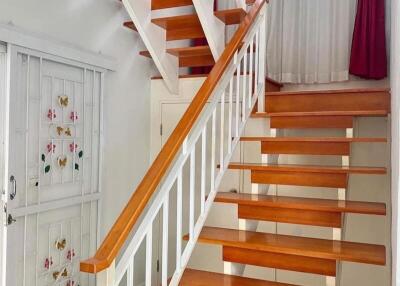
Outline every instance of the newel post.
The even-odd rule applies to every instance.
[[[114,286],[115,280],[115,259],[110,266],[106,269],[100,272],[96,275],[96,281],[97,281],[96,285],[99,286]]]

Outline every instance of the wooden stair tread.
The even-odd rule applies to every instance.
[[[226,275],[218,273],[203,271],[191,269],[186,269],[179,284],[181,286],[293,286],[295,285],[267,281],[236,276],[230,275]]]
[[[274,234],[229,229],[212,227],[203,227],[199,237],[199,242],[213,244],[242,249],[247,249],[275,253],[295,255],[305,257],[309,257],[372,264],[381,265],[386,265],[386,253],[385,246],[379,245],[343,241],[339,241],[311,238]],[[183,239],[188,240],[187,234]]]
[[[275,196],[266,195],[240,194],[225,192],[219,192],[215,198],[215,202],[226,203],[231,203],[241,205],[266,207],[279,208],[288,208],[300,210],[308,210],[332,212],[340,212],[379,215],[386,215],[386,206],[384,203],[349,201],[339,200],[321,199],[305,198],[297,197]]]
[[[197,46],[195,47],[191,47],[175,48],[167,49],[167,53],[179,57],[179,67],[191,67],[208,66],[212,66],[216,63],[211,53],[209,46]],[[146,57],[151,58],[149,51],[140,51],[139,54]]]
[[[212,55],[211,51],[209,46],[192,46],[194,47],[189,47],[171,48],[167,49],[167,53],[180,57],[190,57],[197,56]],[[145,56],[151,58],[149,51],[143,51],[139,52],[140,55]]]
[[[339,143],[344,142],[357,143],[355,142],[366,143],[375,143],[373,142],[380,143],[387,142],[387,138],[360,138],[332,137],[241,137],[241,141],[257,142],[261,141],[262,142],[337,142]]]
[[[124,22],[123,25],[124,26],[137,32],[137,29],[135,25],[132,21],[126,21],[128,22]]]
[[[243,20],[247,13],[246,12],[246,11],[240,8],[237,8],[233,9],[216,11],[214,15],[227,25],[231,25],[238,24]]]
[[[188,15],[184,15],[174,16],[159,18],[152,19],[152,23],[153,23],[163,28],[168,29],[179,29],[185,26],[196,26],[201,25],[197,14],[192,14]],[[234,24],[239,24],[241,20],[247,13],[242,9],[228,9],[226,10],[216,11],[215,16],[222,20],[225,24],[229,25]]]
[[[192,0],[152,0],[151,2],[151,6],[152,10],[156,10],[170,8],[186,6],[194,5]]]
[[[370,110],[364,111],[329,111],[307,112],[269,112],[271,113],[261,112],[254,113],[250,116],[258,118],[273,117],[292,117],[315,116],[386,116],[390,113],[386,110]]]
[[[235,162],[229,164],[228,169],[245,170],[264,171],[295,172],[299,172],[322,173],[333,173],[356,174],[386,174],[387,171],[385,167],[359,167],[351,166],[353,167],[343,166],[332,166],[306,165],[272,164],[250,163],[233,163]]]
[[[359,93],[365,94],[375,92],[385,92],[389,93],[391,89],[387,88],[361,88],[357,89],[349,89],[327,90],[322,90],[300,91],[288,91],[270,92],[266,92],[266,95],[271,96],[292,95],[308,95],[308,94],[312,95],[316,94],[319,95],[338,94]]]

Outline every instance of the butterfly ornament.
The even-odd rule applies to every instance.
[[[64,95],[62,96],[58,96],[58,102],[60,106],[60,107],[64,108],[68,107],[69,101],[69,100],[68,96]]]
[[[68,160],[68,159],[65,155],[63,156],[59,156],[57,160],[57,162],[60,168],[62,169],[66,167]]]

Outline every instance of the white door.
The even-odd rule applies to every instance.
[[[94,285],[93,278],[79,273],[79,261],[90,256],[97,247],[98,225],[100,139],[100,117],[103,71],[97,71],[93,68],[15,46],[9,46],[10,70],[10,100],[8,166],[6,173],[7,228],[6,281],[7,286],[53,285],[62,286]]]

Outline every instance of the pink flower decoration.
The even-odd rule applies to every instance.
[[[77,144],[71,143],[69,146],[71,154],[72,153],[73,153],[77,150],[78,146]]]
[[[46,269],[47,269],[51,268],[49,267],[53,265],[52,257],[49,258],[51,259],[47,258],[46,258],[44,266]]]
[[[74,256],[75,258],[75,254],[74,249],[70,250],[69,250],[67,254],[67,259],[71,261]]]
[[[51,152],[55,153],[56,145],[51,143],[50,143],[47,145],[47,149],[48,153],[52,153]]]
[[[49,109],[48,112],[47,117],[51,120],[52,120],[56,118],[56,113],[54,108],[53,110]]]
[[[72,111],[70,115],[71,122],[72,121],[74,122],[78,120],[78,116],[77,112]]]

